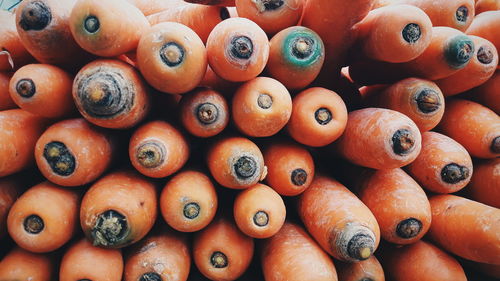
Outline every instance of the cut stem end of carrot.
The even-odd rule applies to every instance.
[[[197,119],[203,124],[211,124],[217,121],[219,115],[219,111],[217,107],[214,104],[210,103],[202,103],[204,104],[200,104],[197,108]]]
[[[490,148],[493,153],[500,153],[500,136],[498,136],[493,139],[493,140]]]
[[[88,16],[84,21],[84,28],[87,32],[92,34],[97,32],[100,28],[100,22],[98,18],[94,16]]]
[[[253,43],[251,39],[249,37],[245,36],[236,36],[238,37],[234,37],[231,41],[230,51],[231,55],[238,59],[248,59],[252,56],[253,52]]]
[[[347,246],[347,250],[350,257],[356,260],[366,260],[372,255],[374,247],[374,242],[371,236],[363,234],[358,234],[352,237]]]
[[[419,25],[414,23],[409,23],[403,28],[402,33],[403,39],[408,43],[413,44],[415,43],[420,39],[421,35],[421,29]]]
[[[19,23],[20,26],[24,31],[35,30],[37,31],[42,30],[48,26],[52,19],[51,9],[42,1],[32,1],[26,5],[23,9],[21,13],[21,17]]]
[[[183,47],[175,42],[169,42],[165,44],[164,44],[160,50],[159,52],[161,60],[168,66],[171,67],[175,67],[179,65],[183,62],[185,54],[185,51]]]
[[[45,144],[43,156],[54,173],[60,176],[67,176],[71,175],[75,171],[76,165],[76,160],[73,154],[69,150],[64,143],[55,141]]]
[[[407,129],[398,129],[393,135],[392,140],[392,144],[393,152],[398,155],[404,155],[409,153],[413,150],[415,142],[415,140],[413,134]]]
[[[465,6],[460,6],[456,11],[455,15],[456,19],[459,23],[465,24],[467,21],[469,12],[467,7]]]
[[[44,228],[44,222],[42,218],[40,216],[36,215],[30,215],[24,219],[23,225],[25,231],[31,234],[39,234]]]
[[[276,10],[283,6],[284,2],[283,0],[255,0],[253,1],[257,9],[260,13],[262,13],[266,11],[271,11]]]
[[[303,36],[301,37],[297,37],[294,41],[292,47],[292,55],[296,57],[298,59],[306,59],[312,55],[314,51],[313,47],[315,43],[312,38]]]
[[[321,125],[325,125],[329,123],[332,119],[332,114],[330,110],[326,108],[321,108],[315,111],[315,120]]]
[[[22,79],[17,82],[16,87],[16,91],[21,97],[25,98],[29,98],[33,96],[36,92],[36,86],[32,79],[26,78],[27,79]]]
[[[481,46],[478,50],[477,54],[477,58],[480,63],[485,64],[489,64],[493,61],[494,57],[494,55],[492,49],[488,46]]]
[[[450,163],[445,166],[441,171],[441,177],[444,182],[451,184],[455,184],[460,182],[469,178],[470,174],[470,170],[467,167],[459,165],[455,163]]]
[[[260,227],[264,227],[264,226],[268,225],[269,221],[269,217],[267,213],[264,211],[258,211],[258,212],[254,214],[253,219],[254,224]]]
[[[210,261],[213,267],[218,268],[224,268],[228,266],[228,261],[227,257],[224,253],[217,251],[211,255]]]
[[[307,176],[308,176],[306,171],[300,168],[293,170],[291,174],[291,180],[294,185],[298,186],[302,186],[307,180]]]
[[[439,96],[437,92],[436,93],[433,89],[427,88],[425,88],[420,90],[416,96],[416,101],[419,112],[420,111],[423,113],[428,114],[436,112],[441,106],[441,101]]]
[[[162,277],[157,273],[155,272],[147,272],[149,273],[144,273],[139,279],[139,281],[163,281]]]
[[[273,104],[273,100],[271,96],[267,94],[260,94],[257,100],[257,103],[259,107],[263,109],[267,109],[271,108],[272,104]]]
[[[421,232],[422,228],[422,222],[417,219],[413,218],[409,218],[402,221],[397,225],[396,232],[397,236],[404,239],[410,239],[415,237]]]
[[[251,177],[254,176],[257,171],[257,163],[255,159],[251,157],[247,156],[243,156],[239,158],[238,159],[234,165],[233,164],[235,173],[238,178],[246,179]]]
[[[450,40],[445,48],[444,55],[449,65],[454,68],[457,69],[463,68],[470,60],[474,53],[474,44],[471,39],[467,36],[463,35],[458,35]]]
[[[136,151],[136,158],[139,164],[146,168],[155,168],[161,165],[165,162],[166,154],[166,150],[164,145],[159,142],[152,141],[141,144]]]
[[[122,244],[124,239],[128,234],[130,230],[127,222],[127,218],[119,212],[112,210],[108,210],[99,215],[93,228],[91,233],[93,240],[94,246],[98,246],[111,247],[116,246]]]
[[[186,204],[183,209],[183,216],[189,219],[194,219],[198,217],[200,213],[201,210],[200,205],[194,202],[189,202],[191,203]]]

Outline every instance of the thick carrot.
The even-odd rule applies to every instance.
[[[135,131],[130,140],[129,147],[129,156],[133,166],[141,173],[149,177],[160,178],[168,176],[176,172],[185,164],[189,157],[190,152],[189,145],[183,134],[170,124],[164,121],[151,121],[141,126]]]
[[[157,216],[157,197],[155,187],[153,184],[136,173],[128,171],[117,171],[103,177],[91,186],[84,196],[81,204],[80,215],[80,220],[81,226],[87,238],[91,241],[94,246],[98,246],[106,248],[121,248],[127,246],[136,242],[143,238],[152,228]]]
[[[286,222],[277,234],[263,242],[261,249],[261,263],[264,276],[266,281],[337,281],[337,274],[333,263],[330,258],[304,229],[298,225],[288,222]]]
[[[131,3],[135,6],[146,16],[160,12],[177,7],[179,5],[183,4],[183,0],[126,0]]]
[[[209,177],[200,172],[192,170],[186,170],[179,173],[169,180],[164,187],[159,200],[160,207],[163,218],[171,227],[179,231],[188,232],[199,231],[208,225],[214,217],[218,206],[218,200],[216,191]]]
[[[289,120],[292,113],[292,100],[290,94],[285,86],[280,82],[272,78],[264,77],[257,77],[247,82],[238,88],[232,99],[232,118],[236,126],[240,132],[251,137],[268,137],[276,134],[286,125]]]
[[[304,5],[306,1],[302,0],[236,0],[235,3],[238,15],[241,17],[247,18],[258,24],[267,34],[274,34],[286,28],[297,25],[302,15]]]
[[[311,184],[300,196],[298,206],[298,211],[301,218],[308,231],[315,239],[324,250],[337,259],[352,262],[368,259],[376,249],[379,243],[380,235],[379,227],[375,218],[366,205],[360,200],[344,186],[334,179],[320,175],[316,175]]]
[[[269,52],[269,44],[267,36],[263,30],[255,23],[245,18],[229,18],[216,25],[208,37],[206,47],[207,45],[208,62],[215,73],[224,79],[236,82],[248,81],[258,76],[263,70],[268,60]]]
[[[0,111],[0,152],[2,156],[0,158],[0,177],[7,176],[27,168],[35,163],[34,153],[35,143],[44,130],[48,123],[47,120],[20,109],[12,109],[10,110]]]
[[[336,93],[327,89],[318,87],[314,87],[305,90],[296,95],[293,99],[293,103],[292,114],[286,128],[291,137],[298,142],[310,146],[318,147],[327,145],[338,139],[343,133],[347,123],[347,109],[341,97]]]
[[[484,12],[477,16],[467,30],[465,34],[478,36],[483,38],[489,41],[495,45],[496,49],[500,52],[500,10],[495,11],[490,11]]]
[[[72,238],[76,231],[78,226],[78,212],[81,196],[79,191],[69,190],[59,186],[47,182],[43,182],[28,189],[13,205],[9,213],[7,221],[9,234],[19,246],[29,251],[37,253],[41,253],[53,251],[61,247]]]
[[[500,265],[500,231],[500,209],[488,206],[487,205],[454,195],[447,194],[445,195],[437,195],[430,198],[430,202],[432,211],[432,223],[429,232],[429,238],[442,248],[458,256],[474,261]]]
[[[490,160],[474,162],[474,171],[470,182],[466,189],[471,199],[488,205],[496,208],[500,208],[500,158],[496,158]]]
[[[375,256],[371,256],[370,258],[366,260],[353,263],[340,262],[336,262],[336,267],[338,272],[339,280],[344,281],[385,281],[385,277],[383,269],[380,263]]]
[[[11,71],[31,62],[33,58],[23,45],[16,29],[16,25],[15,14],[4,10],[0,10],[0,71]]]
[[[254,185],[259,181],[264,179],[267,173],[264,163],[263,155],[260,150],[251,140],[241,137],[222,137],[213,143],[209,148],[206,159],[208,167],[213,178],[220,184],[225,187],[236,189],[244,189]]]
[[[404,166],[415,160],[421,149],[421,135],[419,130],[415,123],[405,115],[393,110],[378,108],[367,108],[358,110],[349,113],[347,125],[344,134],[333,145],[334,149],[342,156],[351,162],[358,165],[375,169],[390,169]]]
[[[500,114],[500,95],[497,94],[500,90],[500,70],[497,69],[491,78],[481,85],[471,90],[467,93],[467,97],[489,108],[494,111],[498,114]]]
[[[146,32],[150,27],[148,21],[139,9],[127,1],[117,0],[109,0],[105,1],[93,0],[78,0],[74,6],[70,14],[69,25],[72,34],[78,44],[87,51],[98,56],[109,57],[117,56],[126,53],[135,49],[142,34]]]
[[[14,102],[10,96],[9,91],[9,83],[13,73],[5,72],[0,72],[0,111],[17,108],[17,106]]]
[[[88,240],[84,238],[76,242],[68,248],[63,257],[60,265],[59,276],[60,281],[88,280],[119,281],[122,279],[123,265],[123,261],[121,251],[117,249],[105,249],[93,246]]]
[[[224,96],[217,91],[209,88],[198,88],[184,95],[183,95],[179,105],[180,109],[180,115],[181,121],[185,129],[194,136],[206,138],[217,135],[225,129],[229,122],[229,109],[228,104]]]
[[[116,141],[110,134],[80,118],[78,119],[71,119],[59,122],[53,125],[46,130],[37,141],[35,148],[35,158],[39,169],[47,179],[57,184],[64,186],[79,186],[92,182],[102,175],[110,166],[115,155],[116,147]]]
[[[315,165],[312,156],[306,148],[298,144],[291,142],[277,141],[268,145],[263,151],[265,164],[267,169],[266,183],[281,195],[288,196],[293,196],[301,194],[311,183],[314,177],[315,169]]]
[[[249,265],[254,253],[254,243],[253,238],[247,236],[242,233],[233,222],[227,219],[221,217],[215,219],[210,225],[195,235],[193,242],[193,255],[194,261],[199,271],[206,277],[212,280],[224,280],[228,281],[235,280],[245,272]]]
[[[76,108],[73,101],[71,93],[72,90],[73,76],[62,69],[58,67],[46,64],[30,64],[22,67],[14,73],[10,81],[9,88],[10,95],[13,101],[21,108],[36,115],[49,118],[63,118],[76,113]]]
[[[500,117],[491,110],[477,103],[459,99],[449,100],[446,105],[446,111],[438,127],[442,133],[452,138],[465,147],[471,156],[482,158],[492,158],[500,156]]]
[[[478,15],[481,13],[488,11],[491,11],[500,10],[500,0],[477,0],[475,4],[475,14]]]
[[[102,60],[96,60],[88,64],[79,71],[74,80],[72,94],[76,105],[82,116],[90,122],[102,127],[120,129],[129,128],[135,125],[144,119],[149,111],[150,105],[148,90],[148,86],[135,68],[123,62],[116,60],[100,59]]]
[[[191,262],[190,252],[186,237],[169,230],[162,230],[161,232],[153,233],[135,245],[128,249],[125,260],[124,281],[144,281],[148,280],[155,281],[167,280],[172,281],[186,281],[188,278]]]
[[[192,3],[207,5],[212,5],[229,6],[235,6],[235,0],[184,0],[185,2]]]
[[[56,262],[52,254],[38,254],[26,251],[18,247],[16,247],[7,254],[0,262],[0,280],[16,280],[51,281],[56,279]]]
[[[195,88],[202,80],[206,72],[207,66],[207,57],[205,48],[200,38],[193,30],[186,26],[175,22],[166,22],[155,25],[142,35],[137,48],[137,64],[142,74],[148,83],[159,91],[172,94],[183,94]]]
[[[325,48],[321,39],[318,34],[306,27],[294,26],[282,30],[272,37],[270,41],[270,54],[266,69],[272,77],[280,81],[289,89],[300,89],[304,88],[312,82],[319,74],[324,62]]]
[[[14,203],[17,199],[22,193],[25,189],[25,183],[21,177],[26,175],[14,175],[9,177],[5,177],[0,179],[0,239],[2,239],[6,236],[7,232],[7,218],[9,211]]]

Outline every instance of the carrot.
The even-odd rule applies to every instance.
[[[74,80],[72,93],[76,106],[85,119],[92,123],[102,127],[118,129],[130,128],[144,119],[149,111],[150,105],[148,91],[148,87],[140,75],[138,71],[131,66],[123,62],[116,60],[100,59],[102,60],[96,60],[88,64],[79,71]]]
[[[180,172],[168,181],[161,194],[159,201],[161,212],[165,221],[173,228],[179,231],[189,232],[199,231],[208,225],[214,217],[218,206],[218,200],[216,191],[209,177],[200,172],[192,170],[187,170]]]
[[[81,204],[80,215],[80,220],[81,226],[87,238],[91,241],[94,246],[98,246],[106,248],[121,248],[127,246],[136,242],[143,238],[152,228],[157,216],[157,197],[155,187],[152,183],[135,173],[130,171],[118,171],[109,174],[103,177],[91,186],[84,196]]]
[[[59,276],[59,281],[90,280],[115,281],[120,281],[122,277],[123,267],[123,263],[121,251],[116,249],[105,249],[93,246],[90,242],[85,239],[80,239],[68,248],[63,257],[60,265]]]
[[[108,133],[97,127],[90,124],[82,118],[77,119],[70,119],[56,123],[47,129],[38,140],[35,147],[35,158],[39,169],[47,179],[57,184],[64,186],[79,186],[92,182],[102,175],[110,166],[115,155],[116,147],[116,140]]]
[[[212,5],[229,6],[235,6],[235,0],[184,0],[185,2],[192,3],[207,5]]]
[[[21,41],[18,33],[16,29],[16,25],[15,14],[4,10],[0,10],[0,71],[11,71],[31,62],[33,58],[23,45]]]
[[[164,121],[151,121],[141,126],[135,131],[130,140],[129,147],[129,156],[133,166],[142,174],[149,177],[160,178],[168,176],[176,172],[185,164],[189,157],[190,152],[189,145],[187,141],[180,131],[170,124]]]
[[[306,148],[298,144],[287,141],[275,141],[267,146],[263,152],[265,164],[267,169],[266,183],[282,196],[295,196],[301,194],[304,190],[308,188],[311,183],[315,173],[315,165],[312,156]]]
[[[481,85],[469,91],[467,97],[489,108],[494,111],[498,114],[500,114],[500,95],[497,94],[500,89],[500,70],[497,69],[491,78]]]
[[[71,95],[73,78],[69,73],[58,67],[46,64],[30,64],[22,67],[14,73],[10,81],[9,88],[10,95],[13,101],[21,108],[36,115],[49,118],[64,118],[77,112]]]
[[[32,187],[25,192],[12,206],[7,219],[8,231],[13,240],[21,247],[29,251],[37,253],[43,253],[53,251],[61,247],[72,238],[76,231],[78,226],[78,210],[81,197],[79,191],[65,189],[48,182],[43,182]]]
[[[494,44],[497,50],[500,50],[500,11],[490,11],[484,12],[477,16],[467,30],[465,34],[478,36],[483,38],[489,41]]]
[[[280,131],[285,126],[289,120],[292,112],[292,100],[290,94],[285,86],[279,81],[272,78],[264,77],[257,77],[240,86],[234,95],[232,101],[232,118],[238,130],[246,135],[253,137],[266,137],[274,135]]]
[[[337,281],[337,274],[333,263],[330,258],[304,229],[298,225],[290,222],[286,222],[277,234],[262,243],[261,252],[261,263],[265,279],[268,281],[282,281],[286,280],[291,281]]]
[[[270,53],[268,62],[266,68],[270,75],[280,81],[289,89],[303,89],[313,81],[319,74],[324,62],[325,48],[321,39],[317,33],[305,27],[295,26],[280,30],[270,41]]]
[[[263,155],[258,147],[251,140],[241,137],[222,137],[216,141],[209,147],[206,159],[208,167],[213,178],[222,186],[235,189],[244,189],[254,185],[265,177],[267,172],[264,163]]]
[[[7,218],[9,211],[16,200],[21,195],[25,188],[25,183],[22,177],[26,175],[19,174],[8,177],[0,178],[0,239],[2,239],[6,236],[7,232]]]
[[[254,243],[253,239],[243,234],[232,221],[224,218],[217,218],[207,227],[195,235],[193,242],[193,257],[197,268],[204,276],[212,280],[235,280],[245,272],[249,265],[254,253]]]
[[[186,237],[180,235],[171,231],[162,231],[157,233],[153,233],[128,249],[125,261],[124,281],[168,280],[171,281],[183,281],[187,280],[190,269],[191,260],[190,253]]]
[[[459,99],[449,100],[447,104],[445,113],[438,127],[442,133],[452,138],[465,147],[471,156],[482,158],[492,158],[500,156],[500,117],[489,109],[477,103]]]
[[[35,163],[34,153],[35,143],[44,130],[48,122],[42,118],[20,109],[12,109],[10,110],[0,111],[0,152],[2,156],[0,158],[0,177],[4,177],[25,169],[31,166]]]
[[[149,84],[158,90],[166,93],[177,94],[181,94],[189,91],[195,88],[202,80],[206,72],[207,66],[207,57],[205,48],[202,41],[195,32],[185,25],[173,22],[166,22],[155,25],[142,35],[137,48],[137,64],[143,76]]]
[[[336,93],[327,89],[318,87],[314,87],[305,90],[296,95],[293,99],[293,104],[292,114],[286,128],[291,137],[296,141],[303,144],[316,147],[325,146],[331,143],[340,137],[344,131],[347,123],[347,109],[341,97]]]
[[[385,277],[383,269],[380,263],[375,256],[371,256],[370,258],[366,260],[353,263],[336,262],[336,266],[338,273],[339,279],[342,281],[385,281]]]
[[[225,129],[229,122],[229,108],[225,97],[215,90],[208,88],[198,88],[182,96],[179,106],[180,106],[180,115],[181,121],[185,129],[194,136],[206,138],[217,135]]]
[[[474,171],[470,182],[466,189],[471,199],[488,205],[496,208],[500,208],[500,173],[498,172],[500,169],[500,158],[497,158],[489,160],[474,163]]]
[[[475,14],[478,15],[481,13],[488,11],[491,11],[500,10],[500,1],[498,0],[477,0],[475,4]]]
[[[360,200],[344,186],[334,179],[320,175],[316,175],[308,189],[301,194],[298,204],[298,211],[301,219],[309,233],[311,234],[322,248],[336,259],[352,262],[368,259],[376,249],[379,243],[380,235],[379,227],[375,218],[366,205]]]
[[[467,279],[463,269],[456,259],[442,250],[430,243],[423,241],[418,241],[416,243],[399,248],[388,246],[387,251],[381,260],[388,280],[401,281],[431,281],[436,280],[449,281],[453,280],[466,281]]]
[[[210,66],[208,66],[204,77],[199,86],[202,87],[207,87],[212,89],[218,91],[228,99],[232,96],[239,86],[243,85],[243,82],[232,82],[224,79],[219,76],[214,72]]]
[[[419,130],[415,123],[405,115],[393,110],[378,108],[366,108],[358,110],[349,113],[347,125],[344,134],[333,145],[334,149],[343,157],[355,164],[375,169],[390,169],[404,166],[415,160],[421,149],[421,135]]]
[[[164,11],[165,10],[171,9],[183,3],[183,1],[181,0],[126,0],[135,6],[146,16],[160,12]]]
[[[298,24],[302,14],[305,1],[303,0],[236,0],[235,2],[238,15],[241,17],[247,18],[258,24],[267,34],[275,34],[284,29]]]
[[[269,54],[269,44],[267,36],[263,30],[255,23],[245,18],[229,18],[216,25],[210,34],[207,40],[207,48],[208,62],[215,73],[224,79],[235,82],[248,81],[258,76],[263,70],[268,60]]]
[[[222,21],[230,17],[228,10],[226,7],[200,5],[181,2],[172,7],[148,16],[147,18],[151,26],[164,22],[177,22],[185,25],[192,29],[200,38],[205,45],[207,42],[207,38],[214,27]]]
[[[127,1],[117,0],[109,0],[105,1],[93,0],[78,0],[74,6],[70,14],[69,25],[73,36],[78,44],[87,51],[98,56],[109,57],[117,56],[126,53],[135,49],[142,34],[146,32],[150,27],[148,21],[139,9]]]
[[[16,247],[7,254],[0,262],[0,280],[16,280],[51,281],[56,279],[56,263],[52,255],[48,254],[40,254],[29,252],[18,247]]]
[[[428,16],[420,9],[414,6],[406,5],[391,5],[376,9],[369,12],[367,16],[352,28],[357,32],[356,47],[350,51],[354,55],[361,53],[365,56],[372,59],[396,63],[409,61],[418,57],[429,46],[432,36],[432,23]]]
[[[439,124],[445,110],[445,101],[440,88],[433,82],[425,79],[415,78],[408,78],[399,81],[378,92],[375,85],[363,90],[369,94],[364,97],[366,105],[390,109],[400,112],[404,114],[414,121],[421,132],[429,131]],[[368,93],[374,91],[379,93]]]
[[[9,91],[9,83],[13,73],[4,72],[0,72],[0,111],[17,108],[17,106],[14,102],[10,96]]]
[[[430,202],[432,211],[432,223],[429,232],[429,238],[438,246],[454,254],[472,261],[499,265],[500,247],[500,209],[488,206],[487,205],[454,195],[447,194],[445,195],[437,195],[430,198]]]

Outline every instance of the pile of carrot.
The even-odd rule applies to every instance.
[[[0,281],[98,281],[264,280],[269,281],[414,281],[500,280],[500,0],[23,0],[0,13]]]

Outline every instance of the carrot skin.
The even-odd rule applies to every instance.
[[[467,195],[471,199],[496,208],[500,208],[500,173],[498,173],[500,166],[500,158],[497,158],[489,160],[474,162],[474,172],[472,175],[471,180],[466,188]]]
[[[34,59],[21,42],[19,35],[16,29],[15,13],[2,10],[0,12],[0,49],[3,53],[0,53],[0,71],[11,71],[23,66],[33,61]]]
[[[50,254],[40,254],[29,252],[18,247],[16,247],[5,256],[0,263],[0,280],[26,280],[51,281],[56,279],[56,261],[54,255]]]
[[[339,280],[344,281],[360,281],[364,280],[379,281],[385,281],[384,271],[381,264],[375,256],[371,256],[368,260],[361,261],[354,263],[336,262],[336,267],[338,272]]]

